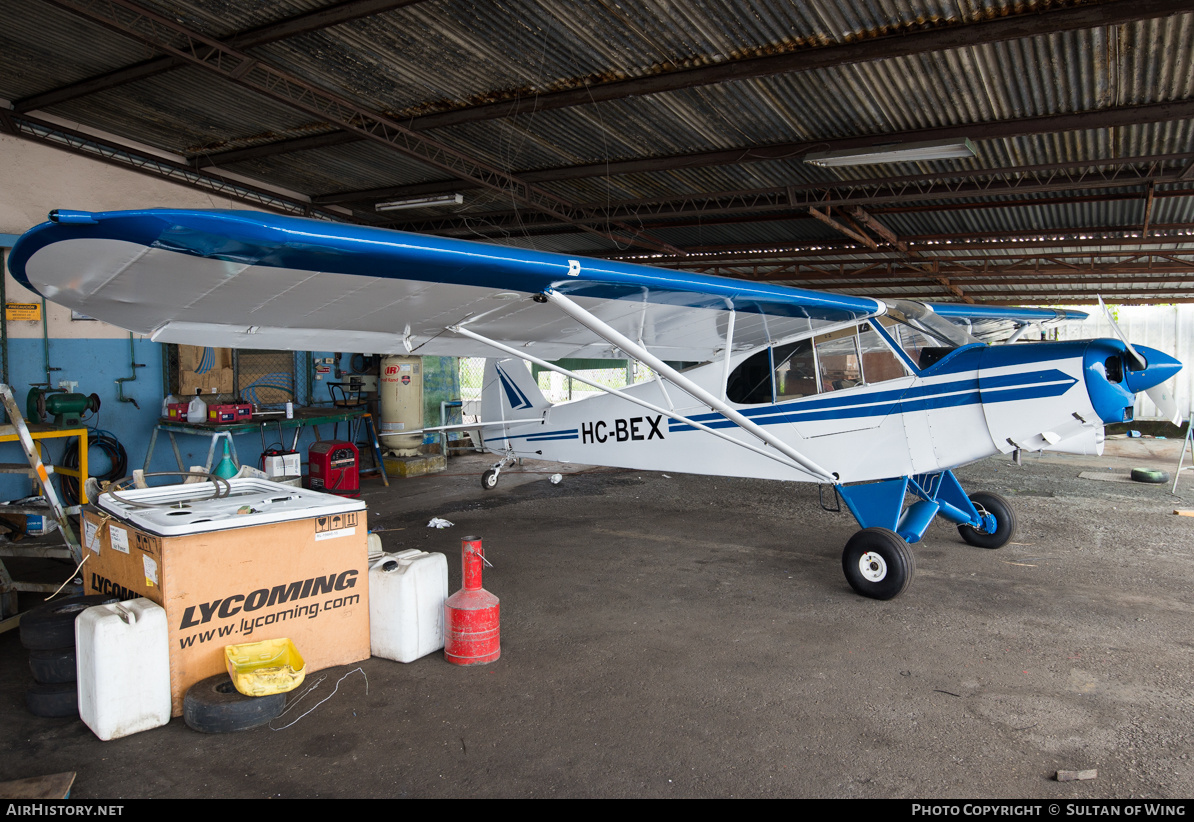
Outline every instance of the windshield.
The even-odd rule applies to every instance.
[[[885,301],[888,307],[887,315],[900,322],[935,338],[942,343],[947,343],[955,347],[982,342],[961,327],[939,316],[922,304],[904,300]]]

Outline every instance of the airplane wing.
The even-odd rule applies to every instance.
[[[926,304],[939,316],[964,327],[975,337],[985,342],[995,342],[1007,339],[1024,326],[1035,325],[1043,328],[1065,322],[1085,320],[1088,315],[1083,311],[1042,308],[1020,308],[1000,306],[982,306],[962,304]]]
[[[461,325],[545,359],[624,357],[610,342],[535,297],[550,289],[566,296],[614,329],[668,361],[707,362],[723,350],[733,308],[733,347],[746,350],[795,333],[882,312],[878,301],[610,261],[248,211],[191,211],[166,209],[96,213],[59,211],[17,240],[8,262],[15,279],[52,301],[159,341],[224,347],[493,357],[491,347],[447,329]]]

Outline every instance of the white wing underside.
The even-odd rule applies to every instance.
[[[491,347],[447,332],[449,326],[464,325],[498,341],[521,347],[541,358],[626,358],[607,342],[551,307],[532,300],[532,294],[483,286],[401,279],[399,271],[376,277],[245,264],[184,254],[112,238],[60,241],[36,251],[26,266],[30,280],[48,299],[162,342],[241,348],[406,353],[447,356],[493,356]],[[632,340],[640,341],[665,361],[705,362],[724,352],[728,319],[725,300],[704,297],[705,305],[670,304],[658,288],[649,300],[645,286],[641,298],[602,299],[577,296],[576,302]],[[823,320],[739,310],[735,319],[733,348],[746,350],[832,323]]]

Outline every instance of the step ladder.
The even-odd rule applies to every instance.
[[[0,513],[50,515],[57,524],[65,546],[23,546],[10,543],[0,545],[0,619],[0,632],[12,626],[10,618],[18,612],[17,592],[53,592],[61,586],[51,583],[20,582],[13,579],[2,558],[7,557],[67,558],[78,564],[82,559],[81,547],[70,521],[70,517],[79,515],[79,506],[63,507],[50,480],[50,472],[43,462],[25,421],[8,385],[0,383],[0,400],[8,416],[9,424],[0,426],[0,436],[16,436],[25,454],[29,467],[20,466],[18,470],[36,480],[49,504],[49,509],[39,507],[0,505]]]

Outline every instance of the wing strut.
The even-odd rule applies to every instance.
[[[599,383],[518,349],[487,338],[462,326],[451,326],[448,330],[465,336],[520,359],[524,359],[542,367],[584,383],[601,391],[628,401],[682,423],[688,425],[756,453],[781,463],[786,467],[809,473],[808,469],[780,453],[755,446],[701,423],[614,388]],[[468,425],[472,428],[493,427],[500,423],[484,423]],[[824,477],[828,481],[832,482],[834,478]],[[535,419],[526,421],[542,422]]]
[[[578,305],[569,298],[554,289],[547,289],[544,293],[549,300],[556,304],[571,317],[608,342],[656,371],[682,390],[778,451],[800,466],[808,473],[826,482],[836,483],[836,477],[731,407],[727,403],[706,391],[631,340]]]

